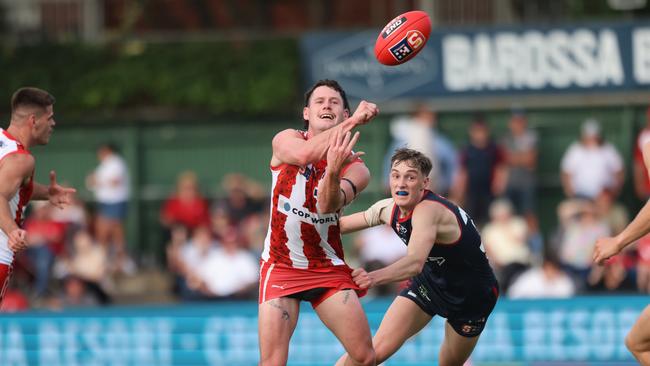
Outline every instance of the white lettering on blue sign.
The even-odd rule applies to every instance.
[[[633,72],[636,82],[640,84],[650,84],[650,28],[647,27],[635,29],[632,33],[632,42],[633,64]]]
[[[549,87],[560,89],[571,87],[591,88],[623,85],[625,77],[617,35],[612,29],[604,28],[597,31],[579,29],[572,31],[556,30],[546,33],[535,30],[518,33],[512,32],[478,33],[473,36],[461,34],[452,34],[444,36],[442,41],[443,55],[444,84],[447,89],[457,92],[520,89],[528,89],[537,90]]]

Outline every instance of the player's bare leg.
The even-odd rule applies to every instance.
[[[287,364],[290,339],[295,329],[297,323],[299,311],[299,301],[295,299],[283,297],[267,301],[259,305],[258,332],[259,336],[260,358],[259,366],[279,366]]]
[[[369,366],[376,366],[375,353],[373,349],[370,331],[367,319],[357,295],[353,290],[343,290],[329,297],[315,308],[318,315],[323,322],[341,342],[349,356],[342,365]]]
[[[625,340],[626,346],[642,366],[650,366],[650,306],[647,306],[643,311],[632,327]]]
[[[395,353],[402,345],[405,341],[420,331],[425,326],[429,323],[432,317],[424,312],[412,301],[398,295],[387,311],[376,334],[373,338],[373,345],[376,355],[377,364],[382,363]],[[341,366],[348,355],[346,354],[341,357],[336,365]]]
[[[451,326],[448,322],[445,322],[445,335],[439,354],[439,366],[462,366],[469,357],[478,342],[479,336],[473,337],[465,337],[458,334]]]

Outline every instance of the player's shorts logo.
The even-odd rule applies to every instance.
[[[405,37],[390,48],[391,53],[398,61],[402,61],[406,58],[416,50],[420,48],[424,43],[426,39],[420,31],[416,30],[411,30],[407,32]]]

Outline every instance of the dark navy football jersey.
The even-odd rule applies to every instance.
[[[426,190],[422,200],[430,200],[443,205],[455,215],[461,232],[459,239],[453,244],[442,244],[434,243],[422,273],[416,276],[418,280],[428,282],[432,287],[433,294],[431,301],[440,302],[439,307],[446,310],[444,312],[462,311],[464,307],[471,306],[473,295],[484,292],[488,289],[496,288],[496,280],[485,253],[480,236],[470,216],[461,208],[444,198],[432,192]],[[408,245],[412,230],[411,215],[400,219],[398,206],[394,205],[391,217],[391,226],[404,243]]]

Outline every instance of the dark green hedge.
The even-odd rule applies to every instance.
[[[120,110],[132,110],[142,108],[161,107],[168,111],[204,113],[215,116],[244,117],[283,116],[295,114],[296,104],[300,102],[299,91],[299,58],[296,40],[274,40],[270,41],[147,44],[133,41],[109,46],[69,45],[43,45],[31,47],[4,48],[0,58],[1,82],[0,95],[0,113],[8,113],[11,93],[20,86],[29,85],[41,87],[53,93],[57,99],[57,113],[84,118],[92,117],[94,113],[109,116]]]

